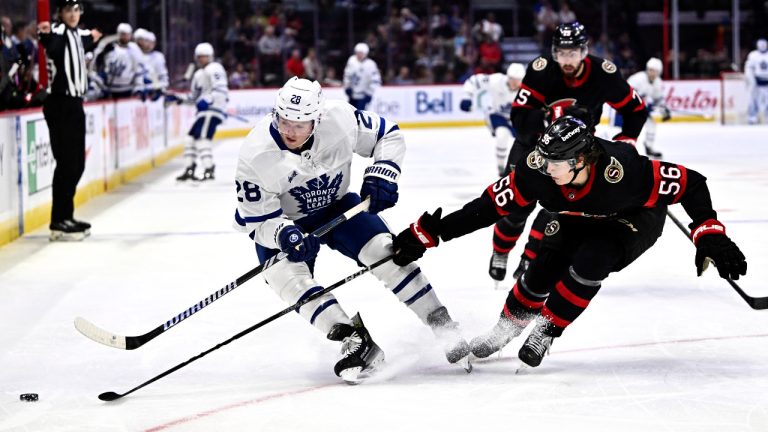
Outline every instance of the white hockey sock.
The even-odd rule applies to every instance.
[[[214,164],[212,156],[212,141],[207,139],[201,139],[197,141],[197,146],[202,165],[205,168],[211,168]]]

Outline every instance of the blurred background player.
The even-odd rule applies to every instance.
[[[366,110],[376,90],[381,86],[381,78],[379,70],[374,60],[368,58],[369,48],[366,43],[358,43],[354,49],[354,54],[350,56],[344,69],[343,84],[349,103],[357,109]]]
[[[184,156],[187,166],[182,174],[177,177],[177,181],[204,181],[213,180],[215,167],[212,154],[212,140],[218,126],[226,117],[226,108],[229,93],[227,75],[222,65],[214,60],[214,49],[210,43],[201,43],[196,46],[194,54],[198,69],[194,73],[191,83],[191,92],[184,99],[172,94],[165,97],[167,102],[195,104],[197,109],[196,119],[189,132],[191,139],[186,142]],[[202,177],[198,178],[195,173],[199,156],[203,169]]]
[[[478,105],[486,93],[490,99],[490,103],[486,104],[486,123],[496,141],[496,155],[498,175],[502,176],[506,170],[508,154],[515,140],[516,134],[510,119],[512,103],[516,97],[525,73],[525,67],[519,63],[511,63],[505,74],[498,73],[490,74],[476,74],[467,79],[463,86],[465,98],[460,101],[460,109],[467,112],[472,110],[473,100]]]
[[[155,50],[156,40],[155,34],[147,30],[139,28],[134,33],[134,39],[141,50],[143,57],[142,62],[145,68],[146,73],[144,82],[148,97],[153,100],[157,100],[165,93],[169,86],[169,75],[164,54]]]
[[[586,123],[592,132],[600,120],[604,103],[608,104],[622,116],[622,129],[613,139],[635,144],[647,117],[644,101],[622,77],[615,64],[608,60],[588,54],[588,37],[583,25],[573,22],[558,25],[553,36],[551,54],[538,57],[529,64],[527,71],[512,107],[511,119],[518,136],[509,155],[509,167],[514,169],[514,163],[532,151],[538,138],[551,121],[565,114],[576,116]],[[497,283],[505,278],[508,256],[524,229],[526,221],[533,207],[525,207],[507,216],[495,224],[493,239],[493,251],[489,266],[489,274]],[[537,254],[538,246],[543,234],[544,227],[551,218],[545,210],[541,210],[532,224],[530,235],[519,264],[512,276],[517,280]]]
[[[363,265],[370,265],[392,255],[392,235],[378,212],[394,206],[399,198],[397,184],[405,151],[405,141],[398,125],[371,112],[357,110],[343,101],[323,100],[319,82],[293,77],[279,90],[272,115],[260,120],[246,138],[240,152],[236,178],[238,206],[235,216],[236,228],[249,234],[256,243],[256,251],[262,263],[282,250],[288,254],[288,258],[274,265],[264,275],[268,283],[286,302],[293,304],[321,290],[322,286],[313,278],[315,258],[322,243]],[[332,294],[328,293],[302,306],[297,312],[330,339],[342,342],[342,357],[334,367],[336,375],[349,382],[357,382],[373,371],[385,356],[373,340],[358,315],[350,319]],[[443,345],[448,361],[468,366],[469,347],[420,268],[415,263],[403,268],[389,261],[371,271],[382,282],[432,330]],[[361,202],[361,198],[370,198],[369,212],[363,212],[344,222],[321,238],[306,235]],[[360,195],[348,191],[353,154],[375,160],[365,171]]]
[[[407,264],[421,257],[426,249],[490,225],[505,213],[514,213],[516,208],[535,206],[537,202],[558,216],[547,225],[540,253],[510,291],[495,326],[487,333],[470,341],[472,354],[483,359],[498,351],[520,334],[534,320],[535,326],[519,351],[518,356],[528,366],[538,366],[556,338],[585,311],[607,277],[626,268],[650,248],[662,234],[668,205],[680,203],[691,218],[691,236],[696,248],[694,263],[700,277],[711,258],[722,278],[738,279],[747,272],[747,261],[738,247],[726,234],[725,226],[717,220],[705,177],[695,171],[671,162],[651,161],[626,143],[604,140],[593,136],[589,126],[577,118],[566,115],[555,120],[545,131],[532,152],[518,160],[514,174],[500,179],[459,210],[442,218],[441,208],[431,214],[425,212],[417,221],[398,235],[394,242],[396,264]],[[577,200],[568,197],[570,193],[580,194]]]
[[[749,124],[757,124],[759,121],[759,114],[761,106],[764,113],[764,121],[768,123],[768,41],[765,39],[759,39],[756,44],[756,50],[751,51],[748,55],[744,68],[745,75],[749,92],[748,119]]]
[[[642,99],[644,100],[648,114],[644,127],[646,132],[644,144],[646,153],[649,157],[660,159],[662,156],[661,152],[656,151],[654,147],[656,132],[656,122],[652,116],[652,111],[657,110],[661,115],[662,121],[668,121],[671,117],[670,111],[666,106],[664,101],[662,73],[663,67],[661,60],[657,58],[651,58],[647,61],[645,71],[639,71],[629,77],[627,81],[637,92]]]
[[[91,74],[91,78],[97,80],[98,85],[102,90],[104,96],[114,98],[125,98],[133,96],[146,97],[144,81],[146,69],[142,62],[143,56],[140,49],[136,43],[132,41],[132,27],[126,23],[118,24],[116,37],[106,37],[101,47],[95,51],[95,74]]]

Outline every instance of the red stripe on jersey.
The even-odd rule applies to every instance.
[[[531,250],[526,248],[524,251],[524,255],[531,260],[535,259],[537,255],[537,253],[532,251]]]
[[[543,233],[539,231],[532,229],[531,230],[529,236],[535,238],[535,239],[540,240],[543,238]]]
[[[660,162],[656,160],[651,161],[654,179],[654,181],[650,195],[644,206],[650,208],[655,206],[658,200],[659,196],[660,174]]]
[[[498,237],[502,240],[508,242],[513,242],[518,240],[520,236],[507,236],[501,233],[498,226],[494,226],[494,235]]]
[[[563,319],[557,316],[545,305],[541,311],[541,315],[546,319],[553,324],[558,327],[563,328],[567,327],[571,322]]]
[[[516,300],[522,304],[526,307],[532,309],[536,309],[540,308],[544,305],[544,301],[533,301],[527,298],[521,294],[519,290],[518,283],[515,283],[512,292]]]
[[[555,287],[558,293],[565,299],[572,304],[583,309],[587,307],[590,301],[582,298],[573,293],[571,290],[570,291],[561,280],[556,283]]]
[[[539,92],[528,86],[524,84],[521,84],[521,88],[529,91],[533,97],[539,101],[543,104],[545,103],[545,97]]]
[[[679,165],[677,166],[681,171],[681,176],[679,180],[680,190],[672,202],[673,205],[678,202],[684,194],[686,189],[687,183],[687,169],[683,166]]]
[[[631,101],[633,97],[633,93],[634,89],[630,86],[628,95],[623,99],[620,102],[616,103],[608,101],[607,103],[613,108],[617,110],[621,109]]]
[[[567,200],[571,202],[576,201],[582,198],[587,195],[590,191],[596,177],[595,170],[595,165],[591,163],[590,168],[589,177],[587,183],[581,189],[570,188],[564,185],[560,185],[560,190],[562,194]]]

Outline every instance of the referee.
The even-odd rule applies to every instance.
[[[83,108],[83,97],[87,89],[87,73],[84,52],[91,50],[102,34],[97,30],[81,30],[78,26],[82,12],[81,0],[56,0],[58,22],[53,25],[46,21],[38,24],[39,39],[45,49],[49,62],[54,62],[50,72],[48,94],[43,107],[44,116],[48,126],[52,151],[56,164],[52,185],[52,207],[50,229],[50,240],[83,240],[90,232],[91,224],[73,219],[75,190],[85,168],[85,114]]]

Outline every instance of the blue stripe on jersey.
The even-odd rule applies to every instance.
[[[328,301],[317,307],[310,320],[310,323],[313,324],[318,315],[324,311],[324,310],[333,305],[338,303],[336,299],[332,299]]]
[[[386,123],[385,119],[380,117],[380,123],[377,135],[377,143],[384,135],[385,127],[385,123]]]
[[[278,209],[278,210],[269,214],[261,216],[252,216],[243,218],[239,214],[239,209],[236,209],[235,218],[237,224],[241,226],[246,226],[246,223],[255,223],[262,222],[266,220],[274,218],[281,215],[283,213],[282,209]]]
[[[421,271],[420,267],[418,268],[417,268],[407,276],[392,290],[394,294],[398,293],[420,273]]]
[[[387,160],[379,160],[374,163],[385,164],[391,166],[397,170],[399,172],[401,172],[401,170],[399,166],[395,163],[391,161]]]
[[[386,134],[389,134],[391,132],[396,131],[400,129],[398,125],[394,125]]]
[[[300,303],[301,302],[310,296],[322,290],[323,288],[319,286],[315,286],[307,290],[296,302],[296,303]],[[298,313],[300,308],[297,308],[296,311]]]
[[[427,293],[432,290],[431,284],[427,284],[427,285],[409,299],[404,302],[407,306],[409,306]]]

